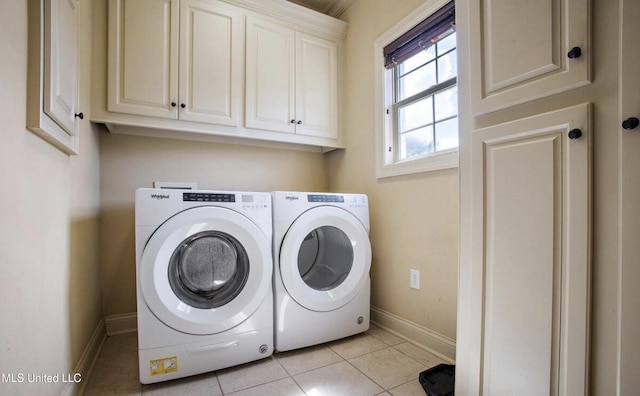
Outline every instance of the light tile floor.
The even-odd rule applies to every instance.
[[[133,333],[108,337],[86,386],[84,394],[88,396],[117,395],[164,395],[214,396],[223,395],[246,396],[256,395],[261,396],[337,396],[342,395],[355,396],[394,395],[399,396],[426,395],[418,381],[419,373],[444,361],[432,354],[376,326],[372,325],[366,333],[308,348],[276,354],[262,360],[206,374],[150,385],[140,385],[138,378],[137,335]]]

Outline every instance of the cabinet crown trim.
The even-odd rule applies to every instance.
[[[284,0],[220,0],[227,3],[235,5],[262,15],[272,17],[300,28],[308,32],[314,32],[331,36],[345,40],[348,27],[348,23],[321,13]]]

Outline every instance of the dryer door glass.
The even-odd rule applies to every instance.
[[[300,247],[298,254],[298,269],[303,280],[310,287],[316,290],[324,291],[333,289],[341,284],[348,275],[352,268],[354,255],[351,241],[345,233],[336,227],[328,226],[322,226],[311,231],[305,238]]]
[[[246,251],[234,237],[225,233],[216,231],[205,231],[193,235],[186,239],[177,247],[172,256],[168,268],[169,283],[173,291],[180,300],[193,307],[204,309],[217,308],[230,302],[242,291],[249,275],[249,261]]]

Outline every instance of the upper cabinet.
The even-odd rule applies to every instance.
[[[180,54],[178,98],[181,111],[179,118],[186,120],[236,126],[240,121],[240,103],[243,85],[243,60],[244,18],[239,9],[220,3],[215,3],[192,0],[182,0],[180,14]]]
[[[337,56],[338,50],[338,43],[298,32],[296,36],[296,133],[304,135],[325,137],[334,139],[338,137],[338,62]]]
[[[472,112],[477,115],[502,109],[585,85],[590,83],[589,0],[470,0],[470,15],[479,16],[470,20],[470,63],[477,66],[471,67]]]
[[[78,154],[79,146],[78,137],[80,120],[85,117],[78,109],[78,85],[79,80],[78,61],[78,2],[74,0],[29,0],[29,53],[27,127],[63,151],[69,154]]]
[[[234,126],[238,124],[238,98],[241,93],[242,48],[243,18],[236,8],[219,2],[188,0],[116,0],[109,3],[109,58],[108,111],[128,114],[220,124]]]
[[[96,44],[107,44],[106,59],[101,51],[94,52],[94,72],[97,80],[92,89],[92,121],[106,124],[111,131],[177,138],[224,141],[229,138],[242,138],[249,142],[266,141],[299,144],[327,149],[343,146],[338,127],[340,51],[346,32],[346,23],[301,7],[277,0],[97,0],[108,3],[108,14],[103,23],[97,15]]]
[[[338,138],[338,82],[337,78],[338,62],[337,58],[338,46],[337,41],[331,41],[293,30],[264,20],[249,18],[247,22],[246,99],[246,127],[334,139]]]
[[[109,2],[109,62],[108,111],[168,118],[177,118],[177,109],[171,107],[170,103],[177,100],[178,30],[179,4],[178,0],[117,0]]]

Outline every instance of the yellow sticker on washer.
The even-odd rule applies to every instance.
[[[150,375],[152,376],[170,373],[178,371],[178,360],[176,355],[172,357],[168,357],[154,360],[150,360]]]

